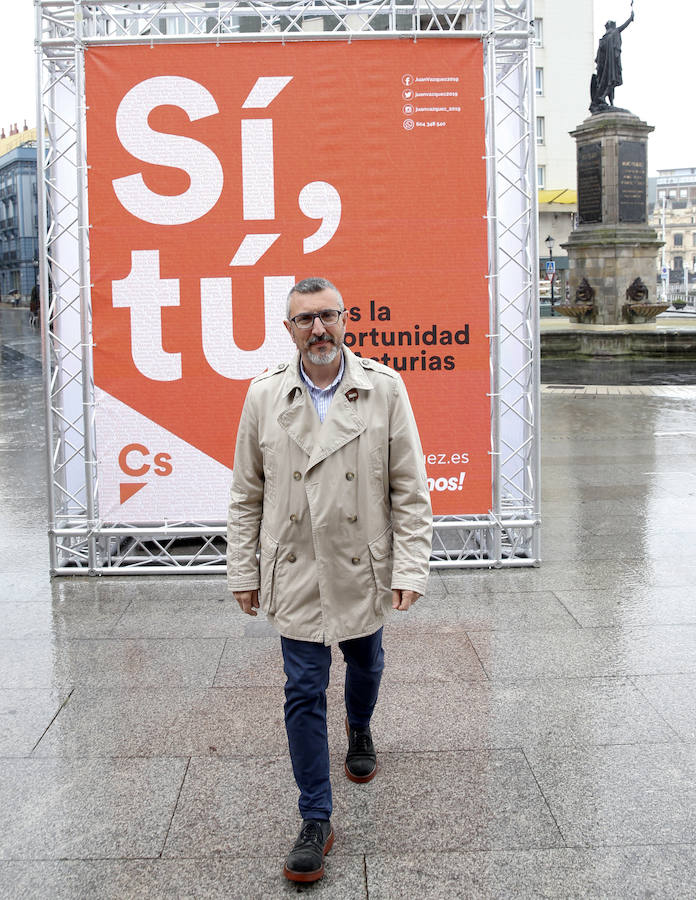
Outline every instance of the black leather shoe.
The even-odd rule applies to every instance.
[[[363,729],[351,728],[346,717],[346,731],[348,735],[349,745],[345,763],[345,773],[350,780],[357,783],[364,783],[369,781],[376,775],[377,769],[376,754],[369,726]]]
[[[311,882],[319,880],[324,874],[324,867],[323,858],[330,850],[334,841],[334,832],[329,820],[303,820],[303,824],[299,835],[287,858],[283,873],[289,880],[296,882]]]

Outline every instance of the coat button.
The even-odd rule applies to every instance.
[[[349,523],[355,523],[358,519],[357,515],[353,514],[347,517]]]
[[[295,562],[297,558],[295,554],[294,553],[290,553],[287,558],[288,562],[293,563]]]
[[[355,476],[354,473],[349,471],[348,473],[347,471],[345,476],[348,481],[352,481],[353,480]]]
[[[293,513],[289,516],[290,522],[295,523],[299,520],[298,519],[297,515]]]
[[[359,557],[356,556],[351,559],[353,565],[358,565],[360,562],[360,557]]]
[[[298,471],[294,471],[293,474],[293,478],[296,480],[300,480],[302,477],[301,473]]]

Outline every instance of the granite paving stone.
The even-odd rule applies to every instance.
[[[29,532],[37,539],[47,539],[48,522],[47,499],[43,496],[34,503],[28,503],[12,497],[3,502],[3,510],[2,519],[11,519],[13,524],[13,533],[15,529],[25,533]]]
[[[385,628],[383,643],[385,655],[385,667],[383,683],[394,680],[400,683],[412,682],[417,683],[436,681],[448,682],[454,679],[479,680],[486,677],[465,629],[459,626],[443,626],[426,631]]]
[[[37,523],[44,521],[46,506],[46,493],[41,491],[40,487],[46,484],[46,462],[44,450],[38,450],[24,449],[19,442],[1,450],[3,462],[9,472],[13,473],[11,479],[0,479],[0,496],[6,496],[31,502],[37,513]]]
[[[104,685],[101,690],[86,685],[75,688],[35,750],[33,757],[141,757],[176,756],[185,757],[189,754],[175,750],[165,753],[167,733],[187,704],[197,704],[204,691],[176,688],[126,689],[122,688],[113,690]]]
[[[58,658],[54,641],[48,635],[46,637],[20,640],[0,640],[0,684],[3,688],[16,689],[53,689],[64,692],[72,685],[64,670],[64,661]]]
[[[644,484],[630,482],[622,484],[590,484],[573,482],[568,485],[556,484],[549,478],[542,485],[542,491],[547,500],[563,500],[570,501],[569,493],[581,500],[612,500],[616,506],[622,505],[626,500],[640,499],[645,497],[646,489]],[[666,500],[677,495],[663,488],[660,494],[661,498]],[[657,497],[657,489],[652,493]]]
[[[22,530],[18,528],[8,532],[0,532],[0,559],[5,558],[10,559],[17,554],[24,562],[26,551],[22,549],[31,546],[31,567],[47,572],[50,565],[48,539],[41,541],[37,540],[37,533],[29,529]]]
[[[0,688],[0,757],[21,757],[28,756],[39,741],[67,698],[68,694],[62,695],[58,691],[41,689],[29,690]]]
[[[541,503],[542,515],[545,521],[546,517],[570,517],[580,524],[583,528],[591,533],[596,533],[593,529],[594,524],[609,519],[619,516],[626,516],[632,523],[647,515],[644,492],[641,497],[624,500],[619,507],[614,501],[607,499],[581,499],[576,497],[569,499],[553,499],[542,493]],[[680,507],[680,501],[676,498],[670,497],[665,499],[666,509],[677,511]]]
[[[40,600],[49,601],[51,594],[51,583],[47,569],[38,569],[28,570],[19,556],[15,559],[4,559],[0,568],[0,603],[9,602],[14,603],[22,601],[33,602]],[[80,579],[83,583],[85,579]]]
[[[223,592],[221,599],[213,598],[200,599],[191,597],[179,599],[139,599],[131,601],[127,609],[113,629],[112,636],[117,637],[204,638],[244,635],[248,619],[241,611],[231,595],[226,596]]]
[[[94,592],[94,596],[102,600],[152,601],[185,601],[194,602],[228,600],[229,596],[224,575],[210,576],[183,576],[169,575],[165,577],[151,575],[133,576],[121,575],[117,577],[102,576],[90,578],[80,577],[62,577],[54,580],[51,585],[54,596],[64,599],[84,596],[85,591]]]
[[[0,896],[16,898],[50,898],[54,900],[73,900],[77,898],[98,897],[102,900],[123,900],[127,898],[159,898],[207,900],[280,900],[304,893],[311,897],[329,900],[367,900],[363,855],[349,856],[344,854],[335,862],[333,851],[325,858],[325,875],[321,881],[304,889],[289,882],[282,874],[282,859],[251,855],[255,848],[249,847],[250,855],[239,858],[131,860],[93,860],[0,862]]]
[[[448,593],[430,603],[427,597],[420,600],[409,610],[407,616],[392,615],[386,628],[390,628],[395,624],[404,625],[408,628],[428,629],[457,624],[468,631],[507,630],[515,631],[578,627],[578,624],[568,610],[553,592],[548,591],[482,594],[469,592],[463,585],[460,591],[450,582]]]
[[[66,638],[105,637],[109,635],[128,605],[128,601],[124,600],[114,602],[95,600],[85,598],[63,601],[48,602],[44,600],[38,601],[0,603],[0,634],[7,639],[26,639],[47,636]]]
[[[635,471],[610,460],[604,461],[594,458],[587,462],[580,462],[574,457],[572,467],[569,467],[567,458],[549,458],[545,456],[542,477],[552,484],[569,486],[578,482],[588,485],[604,485],[609,486],[631,484],[641,480]]]
[[[39,571],[32,578],[41,594],[30,599],[37,600],[46,597],[63,601],[89,598],[105,602],[119,602],[168,600],[175,601],[185,600],[198,601],[228,599],[224,575],[212,576],[154,576],[150,575],[136,576],[63,576],[50,580],[46,571]],[[18,571],[10,576],[21,584],[24,572]],[[0,591],[5,576],[0,573]]]
[[[282,860],[295,839],[300,822],[297,806],[297,793],[287,753],[268,758],[261,749],[255,750],[245,758],[192,758],[162,854],[166,857],[185,857],[194,858],[247,855],[250,851],[250,835],[262,835],[263,855]],[[338,840],[336,850],[344,843]]]
[[[647,626],[622,629],[614,628],[559,630],[553,633],[553,641],[546,631],[513,633],[507,632],[471,632],[470,639],[489,677],[509,679],[535,678],[545,676],[574,677],[618,676],[669,673],[696,672],[696,626]]]
[[[268,634],[265,629],[259,636],[233,637],[227,638],[214,682],[216,687],[231,687],[250,686],[267,687],[285,684],[280,639],[277,633],[273,630]],[[261,617],[249,618],[249,626],[259,628],[263,621]]]
[[[57,641],[46,639],[0,640],[0,684],[13,688],[60,687],[82,683],[117,685],[129,685],[136,687],[159,685],[211,685],[225,644],[222,639],[163,640],[150,639],[136,640],[90,639]]]
[[[34,756],[83,756],[156,757],[221,756],[238,755],[248,759],[250,751],[283,754],[288,751],[283,718],[283,691],[278,688],[248,688],[237,690],[223,688],[187,689],[176,688],[158,689],[95,690],[77,687],[34,752]]]
[[[441,570],[441,576],[448,592],[491,593],[526,593],[538,591],[583,590],[591,589],[628,590],[638,586],[658,584],[664,587],[693,584],[696,579],[696,565],[687,560],[679,563],[659,557],[646,559],[640,567],[625,559],[574,560],[571,566],[567,560],[547,559],[543,558],[540,567],[512,568],[492,571],[472,569],[454,571],[450,569]]]
[[[696,583],[696,563],[691,554],[679,559],[672,557],[666,558],[660,554],[653,554],[649,552],[646,558],[639,567],[634,563],[628,565],[633,574],[632,579],[626,579],[626,586],[636,587],[642,584],[654,584],[667,587]]]
[[[565,504],[561,509],[557,509],[549,505],[544,504],[543,515],[544,532],[552,532],[566,535],[570,538],[579,539],[593,533],[581,523],[580,519],[568,514],[576,511],[572,508]]]
[[[582,591],[557,591],[556,596],[582,626],[589,628],[605,627],[618,628],[652,625],[696,625],[696,604],[694,600],[693,586],[681,585],[670,587],[651,586],[644,585],[628,590],[617,590],[610,593],[602,590]]]
[[[447,592],[442,579],[440,570],[435,569],[431,569],[423,598],[426,602],[440,598],[446,595]],[[421,602],[420,600],[416,602]]]
[[[693,536],[689,534],[664,532],[659,534],[617,534],[587,535],[576,541],[568,540],[568,535],[559,535],[550,530],[542,535],[542,555],[556,559],[603,559],[612,560],[621,559],[632,560],[639,556],[647,555],[648,550],[665,558],[680,559],[689,553],[694,543]]]
[[[639,847],[584,850],[572,848],[516,851],[490,851],[474,853],[422,853],[368,854],[366,859],[367,881],[370,900],[462,900],[499,900],[513,897],[518,900],[620,900],[631,898],[669,898],[673,900],[691,900],[696,894],[696,846]]]
[[[372,730],[378,751],[407,752],[543,746],[580,746],[631,743],[673,742],[679,738],[668,717],[654,707],[628,679],[596,678],[592,679],[540,679],[518,682],[451,682],[401,685],[395,678],[384,684],[373,718]]]
[[[127,759],[96,760],[92,759],[0,759],[0,859],[49,859],[155,857],[160,854],[186,769],[187,760],[159,758],[155,760]]]
[[[335,843],[333,855],[393,850],[396,834],[401,845],[433,850],[485,848],[521,848],[563,846],[562,839],[525,759],[520,750],[455,753],[381,753],[379,776],[367,785],[355,785],[342,775],[343,755],[332,757]],[[266,852],[284,855],[297,827],[296,792],[287,756],[271,759],[252,755],[248,760],[192,758],[164,851],[166,857],[233,855],[244,853],[249,833],[254,833],[262,822]],[[418,815],[414,817],[413,798],[418,797]]]
[[[563,846],[563,840],[522,752],[518,750],[483,750],[462,752],[401,752],[380,754],[380,775],[367,785],[355,785],[346,778],[334,777],[334,803],[348,852],[393,852],[396,839],[403,846],[439,852],[472,849],[503,849]],[[344,757],[338,757],[333,764],[333,771],[339,771]]]
[[[590,847],[641,844],[647,845],[696,843],[696,745],[674,743],[574,748],[532,748],[526,752],[531,768],[568,845]]]
[[[638,676],[631,680],[684,741],[696,744],[696,674],[674,675]]]
[[[628,541],[639,535],[651,538],[656,535],[665,534],[679,534],[696,535],[696,523],[689,514],[688,509],[670,503],[662,505],[647,515],[644,509],[640,515],[615,514],[611,515],[596,512],[591,509],[582,509],[579,514],[580,521],[588,532],[595,535],[614,534],[623,534]]]

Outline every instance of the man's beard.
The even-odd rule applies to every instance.
[[[307,348],[307,354],[310,361],[315,365],[328,365],[334,362],[337,356],[340,351],[340,347],[336,345],[335,341],[329,338],[328,340],[332,341],[333,346],[325,352],[321,354],[316,354],[311,351],[311,347],[314,343],[318,343],[322,340],[326,341],[328,339],[324,338],[312,342]]]

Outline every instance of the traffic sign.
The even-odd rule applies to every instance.
[[[549,260],[550,261],[546,261],[546,273],[549,274],[554,274],[555,272],[555,261]]]

